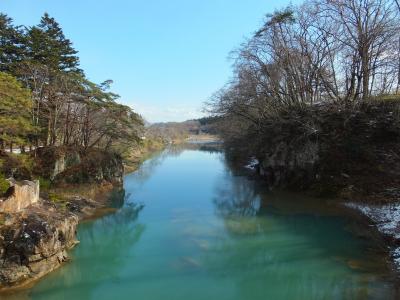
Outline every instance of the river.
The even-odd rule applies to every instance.
[[[81,242],[71,253],[72,261],[44,278],[26,294],[27,299],[53,300],[64,299],[128,299],[151,300],[162,299],[181,300],[245,299],[249,300],[272,299],[394,299],[394,286],[389,279],[387,267],[378,254],[376,246],[367,239],[358,237],[352,233],[350,220],[338,214],[323,201],[286,193],[271,192],[256,181],[234,171],[227,165],[223,152],[186,149],[168,149],[162,153],[144,162],[139,170],[126,176],[124,181],[125,201],[116,212],[95,220],[85,222],[79,225],[78,238]]]

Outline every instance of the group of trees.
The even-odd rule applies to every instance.
[[[156,140],[160,140],[166,142],[176,142],[184,140],[190,136],[196,135],[209,134],[217,134],[214,125],[218,120],[218,118],[212,117],[203,117],[203,118],[184,121],[185,122],[178,122],[156,123],[149,125],[146,129],[146,136],[151,139]]]
[[[211,104],[212,112],[225,117],[225,133],[229,135],[241,135],[248,127],[261,128],[266,120],[270,120],[279,116],[281,112],[296,109],[302,109],[324,103],[329,103],[345,108],[354,108],[360,103],[383,95],[399,93],[400,86],[400,6],[397,0],[310,0],[299,6],[291,6],[267,16],[265,23],[239,50],[235,51],[234,77],[230,83],[214,95]]]
[[[143,119],[129,107],[117,103],[118,95],[109,91],[112,81],[108,80],[100,84],[90,82],[79,67],[79,58],[70,40],[65,37],[59,24],[46,13],[42,18],[39,25],[30,27],[15,26],[10,18],[4,14],[0,14],[0,148],[17,146],[24,150],[26,146],[46,146],[73,145],[85,148],[100,147],[105,149],[114,148],[120,148],[138,142],[143,130]]]
[[[147,128],[146,132],[146,136],[151,139],[161,140],[167,143],[172,142],[178,141],[186,139],[189,135],[198,134],[200,129],[200,123],[196,120],[190,120],[182,122],[176,122],[156,123],[152,124]]]

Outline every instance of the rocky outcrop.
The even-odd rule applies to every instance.
[[[50,179],[53,180],[59,174],[64,171],[66,167],[65,158],[65,154],[62,154],[59,158],[55,160],[54,165],[53,171],[51,175],[50,174]]]
[[[292,147],[290,143],[280,142],[277,146],[272,149],[273,151],[265,153],[263,158],[260,159],[259,169],[260,175],[266,177],[270,186],[280,186],[293,185],[297,183],[303,185],[312,181],[315,177],[315,170],[319,160],[319,145],[315,142],[308,141],[303,145],[299,145],[296,147]]]
[[[397,113],[399,109],[399,102],[374,102],[364,104],[358,107],[349,109],[339,109],[334,106],[318,106],[296,111],[287,112],[275,120],[265,124],[262,133],[255,131],[253,136],[246,136],[246,140],[253,140],[249,147],[243,147],[247,151],[241,150],[248,157],[255,157],[259,162],[259,173],[266,178],[271,187],[285,187],[297,189],[311,189],[319,195],[344,195],[348,198],[354,199],[356,193],[364,198],[382,194],[382,199],[388,199],[387,194],[383,192],[400,186],[400,157],[397,150],[400,145],[400,119]]]
[[[120,188],[115,188],[109,182],[98,186],[98,195],[94,195],[93,199],[86,198],[76,195],[56,202],[49,200],[41,199],[36,203],[17,212],[10,213],[0,212],[0,259],[2,265],[0,269],[0,291],[12,288],[18,288],[38,279],[57,268],[69,259],[67,250],[77,244],[76,231],[79,220],[110,212],[116,209],[108,207],[117,207],[124,199],[124,190]]]
[[[27,207],[38,202],[39,200],[39,180],[31,181],[25,181],[17,182],[10,179],[10,187],[6,193],[5,197],[0,199],[0,212],[11,213],[18,212]]]
[[[39,181],[18,181],[10,180],[11,186],[4,197],[0,199],[0,290],[4,290],[21,287],[45,275],[63,264],[68,258],[67,250],[76,244],[76,229],[80,219],[92,217],[115,210],[107,207],[119,207],[125,196],[121,187],[124,171],[122,160],[119,155],[98,150],[76,149],[60,147],[37,148],[34,171],[32,175],[51,180],[54,188],[39,195]],[[61,191],[71,188],[71,184],[84,184],[72,186],[82,188],[81,192],[89,197],[86,198]],[[114,186],[118,186],[118,192],[114,193]]]
[[[61,213],[54,208],[48,205],[34,207],[27,212],[21,213],[2,215],[3,220],[5,224],[0,229],[0,257],[2,264],[0,271],[0,289],[26,284],[50,272],[67,260],[68,256],[66,250],[76,244],[75,234],[78,221],[78,217],[70,212]]]
[[[88,149],[61,147],[45,147],[37,149],[38,173],[42,176],[49,179],[58,184],[75,184],[98,183],[105,181],[122,184],[124,169],[122,159],[118,154],[96,149]]]
[[[104,183],[98,186],[98,191],[101,195],[92,200],[77,196],[73,196],[67,199],[57,199],[56,202],[39,198],[39,183],[29,181],[19,182],[11,181],[12,185],[9,190],[8,195],[0,204],[0,258],[1,262],[0,275],[0,289],[6,289],[20,287],[47,274],[62,265],[68,258],[67,250],[76,244],[76,229],[80,219],[89,217],[94,215],[98,209],[108,206],[110,199],[109,195],[114,190],[112,184]],[[123,198],[125,193],[117,193]]]
[[[124,172],[124,167],[121,158],[117,155],[104,152],[94,152],[82,158],[81,163],[70,167],[56,176],[54,180],[55,184],[72,184],[95,183],[100,183],[104,181],[120,184],[122,184]]]

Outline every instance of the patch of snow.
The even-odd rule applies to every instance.
[[[389,204],[383,205],[368,205],[352,203],[348,203],[346,206],[357,210],[371,219],[376,225],[379,231],[396,239],[400,239],[400,203]]]
[[[344,206],[357,210],[370,219],[375,223],[375,225],[380,232],[396,240],[400,240],[400,203],[387,204],[383,205],[373,205],[352,203],[348,203]],[[392,258],[397,269],[400,271],[400,247],[395,247],[391,252]]]
[[[400,269],[400,247],[395,248],[392,252],[392,257],[398,269]]]
[[[254,157],[252,157],[248,163],[249,164],[245,165],[245,168],[253,170],[255,170],[258,165],[259,165],[259,161]]]

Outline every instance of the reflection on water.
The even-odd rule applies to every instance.
[[[253,182],[249,181],[242,177],[234,177],[229,173],[227,173],[225,178],[221,178],[220,182],[216,182],[216,187],[215,187],[213,200],[217,212],[221,217],[240,216],[248,216],[246,217],[256,216],[261,206],[261,200],[255,189]]]
[[[272,193],[265,188],[231,170],[225,162],[223,153],[214,149],[199,149],[199,145],[191,145],[189,150],[177,147],[169,149],[158,156],[146,161],[138,171],[126,176],[124,185],[126,192],[124,203],[115,201],[117,207],[121,207],[117,212],[95,221],[83,223],[79,228],[80,245],[73,250],[73,261],[41,281],[28,295],[33,299],[189,299],[193,300],[216,299],[395,299],[394,287],[389,279],[385,264],[378,259],[372,243],[355,237],[345,230],[347,221],[339,216],[324,203],[296,195]]]
[[[126,192],[124,188],[123,188],[117,187],[119,188],[114,188],[111,192],[109,196],[110,200],[109,198],[110,206],[113,208],[120,208],[124,205],[125,201],[125,199],[129,197],[129,195],[126,195]]]
[[[32,294],[33,298],[42,299],[65,299],[64,293],[60,292],[64,289],[68,289],[68,294],[71,299],[92,299],[93,295],[93,291],[99,283],[118,280],[118,275],[120,268],[126,264],[133,262],[133,257],[126,257],[126,250],[135,245],[139,240],[145,229],[145,225],[137,222],[137,218],[139,213],[143,207],[128,203],[126,206],[114,214],[106,216],[94,222],[89,222],[81,224],[79,229],[78,238],[84,245],[83,247],[77,246],[73,253],[73,263],[68,264],[64,267],[49,276],[39,284]]]

